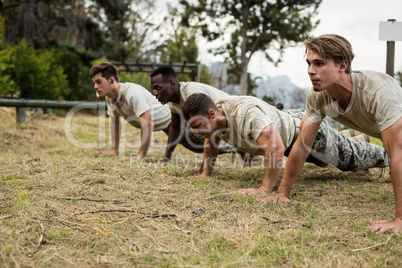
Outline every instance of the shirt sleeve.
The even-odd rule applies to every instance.
[[[242,129],[244,137],[251,137],[255,142],[258,139],[262,132],[266,127],[274,122],[273,119],[268,117],[262,110],[257,107],[252,107],[247,110],[244,120],[244,125]]]
[[[306,108],[304,116],[305,116],[308,121],[314,124],[319,124],[323,121],[326,116],[326,114],[322,112],[322,110],[319,105],[323,103],[323,101],[319,101],[316,95],[318,93],[314,93],[314,91],[310,90],[307,96],[306,103]],[[321,94],[318,95],[321,96]]]
[[[167,104],[171,112],[172,113],[176,114],[180,114],[181,111],[179,107],[175,105],[174,105],[170,102],[168,103]]]
[[[377,91],[376,95],[372,99],[371,109],[375,118],[376,118],[378,126],[381,132],[387,129],[397,122],[402,116],[402,101],[398,95],[397,90],[402,90],[399,85],[395,86],[385,85]]]
[[[115,106],[107,102],[107,115],[110,117],[118,117],[119,115],[117,113],[115,108],[113,107]]]
[[[144,113],[149,110],[150,110],[150,105],[145,95],[143,94],[142,93],[140,88],[137,90],[133,90],[131,95],[130,93],[130,96],[129,103],[132,108],[134,112],[135,116],[139,117]]]

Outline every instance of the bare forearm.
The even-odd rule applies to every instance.
[[[284,173],[280,184],[277,192],[281,194],[286,197],[289,197],[293,186],[297,178],[300,173],[307,158],[310,152],[303,147],[298,146],[296,145],[292,148],[292,152],[286,164]]]
[[[219,150],[220,149],[212,144],[216,144],[219,145],[219,141],[212,142],[210,138],[206,138],[204,142],[203,164],[203,169],[202,174],[206,176],[208,176],[212,174],[213,169]]]
[[[391,177],[395,195],[396,209],[396,218],[398,218],[402,220],[402,164],[401,166],[402,158],[402,154],[400,153],[398,154],[394,154],[391,158],[391,163],[390,167],[391,173]]]
[[[151,129],[152,131],[151,125],[146,125],[148,126],[142,126],[141,131],[141,145],[139,151],[139,157],[142,158],[146,156],[150,146],[151,140]]]
[[[120,134],[120,119],[117,117],[112,117],[111,119],[111,123],[110,127],[112,140],[112,148],[117,154],[119,150]]]
[[[167,143],[165,154],[164,158],[169,160],[170,159],[175,148],[178,142],[178,138],[180,135],[180,129],[174,128],[171,126],[169,130],[168,138]]]
[[[283,161],[283,153],[277,152],[276,153],[272,153],[268,155],[264,156],[264,176],[261,187],[264,191],[264,192],[268,193],[272,191],[278,179],[282,165]]]
[[[218,149],[213,148],[207,152],[204,150],[203,172],[201,173],[208,176],[212,174],[213,169],[218,153]]]

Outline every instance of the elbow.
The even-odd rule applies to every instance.
[[[153,127],[153,122],[149,119],[147,119],[143,120],[145,119],[141,120],[142,129],[143,128],[148,129],[152,129]]]
[[[284,145],[280,145],[282,146],[278,146],[277,151],[277,153],[276,151],[278,157],[283,157],[285,152],[285,150],[286,150]]]
[[[265,156],[270,158],[274,158],[278,159],[279,158],[283,158],[285,150],[285,147],[282,145],[276,145],[278,146],[271,147],[269,150],[265,151]]]

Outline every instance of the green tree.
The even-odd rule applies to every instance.
[[[167,53],[165,61],[168,62],[177,62],[198,63],[198,47],[196,38],[197,34],[196,30],[181,25],[179,11],[175,8],[169,7],[169,14],[166,19],[167,23],[165,24],[169,27],[165,27],[164,31],[168,32],[166,40]]]
[[[98,23],[88,12],[85,0],[4,0],[4,4],[0,10],[1,16],[5,18],[5,39],[12,44],[16,44],[22,40],[26,41],[33,44],[38,48],[47,48],[54,47],[62,43],[72,46],[76,49],[83,49],[89,51],[99,51],[103,44],[104,36],[103,32]]]
[[[107,39],[111,36],[110,31],[116,36],[116,30],[107,28],[103,30],[102,26],[104,22],[98,20],[98,15],[106,13],[111,25],[123,32],[115,21],[122,22],[120,15],[125,12],[128,0],[105,1],[101,0],[94,1],[78,0],[26,0],[22,1],[12,0],[5,0],[3,5],[0,9],[1,15],[4,20],[4,40],[11,45],[16,45],[23,40],[30,44],[39,51],[34,51],[24,52],[34,54],[33,62],[42,60],[47,54],[42,49],[48,49],[50,54],[55,56],[45,66],[51,65],[54,70],[63,70],[63,74],[68,80],[68,88],[64,84],[62,79],[59,87],[53,89],[61,94],[55,97],[69,100],[86,100],[93,94],[91,82],[88,72],[94,57],[88,54],[101,55]],[[8,84],[6,94],[11,94],[21,90],[21,95],[26,95],[25,88],[17,85],[13,88],[5,75],[3,85]],[[30,72],[38,74],[43,73],[42,65],[33,64],[28,68]],[[6,62],[11,65],[20,63],[13,62],[17,57],[15,56]],[[11,70],[3,65],[1,73],[4,74],[6,69]],[[90,12],[94,10],[98,11],[95,16]],[[30,96],[37,97],[35,93],[29,92]],[[45,93],[41,88],[37,95]],[[3,51],[3,57],[7,56],[7,51]],[[47,92],[46,96],[56,95]],[[125,40],[122,33],[119,38]],[[112,50],[104,49],[112,54]],[[109,38],[114,40],[118,38]]]
[[[200,82],[202,83],[211,85],[212,81],[211,80],[211,75],[209,71],[209,69],[206,65],[202,64],[199,67],[201,68],[200,75]]]
[[[275,105],[276,101],[276,99],[271,96],[264,95],[262,98],[262,100],[272,105]]]
[[[15,83],[10,74],[10,72],[14,67],[11,61],[11,51],[6,43],[4,43],[4,19],[0,17],[0,95],[9,95],[12,97],[17,91],[18,93],[18,88]]]
[[[131,10],[132,0],[95,0],[89,2],[88,11],[88,16],[92,18],[93,21],[102,26],[102,32],[105,43],[103,45],[103,52],[106,57],[114,60],[123,61],[129,56],[129,48],[127,45],[129,41],[129,26],[127,23]]]
[[[397,72],[395,76],[396,79],[399,83],[402,88],[402,70],[398,72]]]
[[[175,33],[172,40],[167,40],[167,62],[178,62],[197,63],[198,53],[198,48],[195,36],[184,30],[180,30],[182,31]]]
[[[125,59],[128,61],[157,62],[163,61],[166,57],[167,50],[166,45],[166,29],[161,28],[166,27],[170,30],[171,26],[166,23],[167,16],[159,14],[156,9],[161,7],[157,5],[156,1],[146,0],[133,0],[130,6],[126,23],[129,30],[129,38],[126,44],[129,50],[129,56]]]
[[[142,86],[147,89],[152,93],[153,92],[149,89],[151,88],[149,75],[148,74],[143,72],[139,72],[132,74],[127,72],[121,71],[119,74],[120,82],[129,82],[137,84]]]
[[[198,57],[198,47],[195,38],[195,36],[190,34],[186,31],[182,29],[178,29],[180,30],[175,32],[171,39],[167,41],[167,58],[164,62],[172,62],[185,64],[188,63],[198,63],[197,59]],[[186,74],[179,74],[178,76],[179,80],[183,81],[187,81],[191,80],[190,76]]]
[[[77,51],[71,47],[59,47],[54,51],[55,60],[55,64],[63,67],[63,73],[68,81],[68,87],[63,88],[59,95],[65,100],[87,100],[94,96],[94,93],[91,79],[89,75],[89,71],[92,66],[92,62],[94,59],[94,57],[87,53],[82,51]]]
[[[11,76],[10,71],[10,70],[14,69],[14,67],[11,61],[11,52],[6,46],[5,49],[1,49],[0,52],[0,95],[13,97],[19,90],[18,86],[15,83]]]
[[[23,41],[16,46],[12,48],[10,58],[13,68],[7,70],[20,93],[20,97],[25,98],[57,99],[62,91],[66,90],[68,83],[64,74],[61,66],[56,64],[54,51],[48,51],[36,50],[29,44]]]
[[[180,16],[177,9],[169,6],[168,10],[169,15],[165,19],[166,23],[162,26],[161,30],[166,33],[165,40],[165,47],[166,53],[162,55],[161,62],[172,63],[181,63],[185,66],[186,63],[196,64],[200,62],[198,62],[198,56],[199,54],[197,42],[197,32],[193,29],[185,27],[180,23]],[[208,71],[206,66],[199,65],[200,71],[200,76],[205,79],[210,81],[210,76],[208,79]],[[180,81],[190,81],[192,78],[187,74],[179,74],[178,77]]]
[[[254,0],[202,0],[196,1],[184,0],[180,0],[180,4],[184,5],[185,10],[182,14],[182,21],[183,25],[198,28],[200,33],[210,41],[221,39],[223,43],[220,47],[212,50],[213,54],[222,54],[237,72],[240,77],[240,94],[246,94],[248,86],[248,77],[247,68],[251,58],[255,52],[260,51],[264,52],[267,59],[275,64],[279,63],[285,49],[307,38],[310,32],[318,25],[312,21],[312,17],[316,14],[318,8],[322,0],[284,0],[280,1]],[[268,53],[273,49],[280,53],[276,60]]]

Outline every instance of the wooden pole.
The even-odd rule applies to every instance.
[[[395,41],[387,41],[387,48],[386,67],[386,73],[392,77],[394,77],[394,73],[395,49]],[[388,19],[388,21],[393,22],[397,21],[394,19]]]

